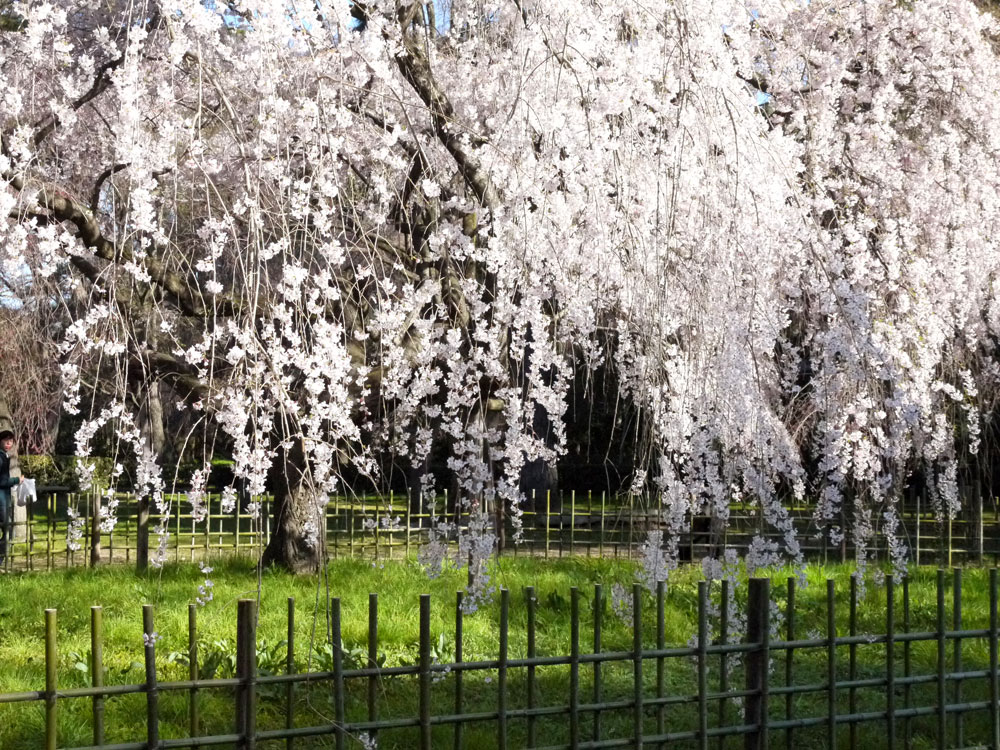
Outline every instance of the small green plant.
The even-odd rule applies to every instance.
[[[341,641],[342,669],[360,669],[373,666],[380,667],[386,663],[386,655],[382,653],[378,655],[374,665],[369,663],[367,648],[362,646],[345,646]],[[313,649],[313,660],[312,669],[319,671],[332,671],[334,650],[332,643],[323,643]]]
[[[229,678],[235,676],[237,660],[236,647],[225,638],[211,641],[199,641],[197,647],[197,667],[198,679]],[[190,654],[186,651],[174,651],[167,654],[165,662],[190,667]]]

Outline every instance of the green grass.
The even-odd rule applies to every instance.
[[[363,666],[368,633],[368,593],[379,592],[379,653],[385,667],[417,662],[419,593],[432,594],[431,640],[441,663],[454,659],[455,592],[465,585],[464,573],[452,571],[432,581],[412,562],[393,561],[380,568],[361,560],[337,560],[323,576],[297,577],[266,570],[259,580],[250,560],[232,558],[215,564],[213,602],[197,610],[202,661],[218,660],[215,676],[228,676],[235,651],[236,600],[260,595],[258,656],[262,672],[284,670],[287,597],[296,599],[296,664],[301,671],[329,669],[325,603],[330,596],[341,597],[346,667]],[[160,681],[186,679],[187,609],[203,579],[196,566],[180,564],[141,576],[126,567],[1,576],[0,585],[0,694],[44,688],[43,610],[58,608],[59,688],[88,686],[90,605],[103,605],[105,684],[143,683],[141,604],[154,604]],[[527,655],[525,585],[536,587],[538,655],[570,654],[570,587],[581,589],[580,650],[593,650],[593,584],[602,582],[607,597],[614,583],[631,584],[636,566],[627,560],[503,558],[491,572],[496,583],[511,590],[509,658]],[[840,636],[848,633],[848,566],[808,567],[808,585],[796,593],[795,638],[826,636],[826,577],[837,579],[837,628]],[[667,645],[684,645],[697,629],[697,587],[701,569],[692,567],[675,572],[669,585],[664,618]],[[41,702],[0,705],[0,749],[39,748],[45,721]],[[464,659],[495,659],[499,643],[497,597],[464,620]],[[145,737],[145,695],[109,698],[106,708],[107,742],[142,741]],[[910,585],[910,630],[933,631],[936,626],[935,571],[914,569]],[[381,718],[417,716],[417,689],[413,678],[385,678],[378,682],[378,705]],[[969,568],[963,577],[963,628],[984,628],[990,620],[987,571]],[[59,747],[90,745],[90,700],[59,700]],[[297,726],[329,724],[333,718],[330,683],[298,688],[295,704]],[[234,725],[231,689],[202,689],[199,698],[203,733],[229,733]],[[466,712],[496,710],[497,675],[484,670],[465,674]],[[885,589],[870,584],[857,604],[858,633],[885,633]],[[538,705],[560,706],[568,703],[568,670],[564,665],[537,668]],[[186,736],[188,696],[182,691],[161,693],[161,738]],[[693,695],[697,686],[694,660],[672,657],[664,662],[666,695]],[[607,602],[602,611],[602,651],[628,651],[632,642],[631,624],[616,616]],[[822,684],[826,678],[826,651],[821,648],[795,652],[795,684]],[[626,700],[632,693],[632,665],[624,661],[603,666],[603,700]],[[261,690],[258,729],[284,727],[284,693],[273,687]],[[858,679],[884,676],[885,646],[864,643],[856,648]],[[537,720],[538,746],[567,743],[568,719],[562,714]],[[602,712],[602,737],[629,737],[632,716],[628,708]],[[432,713],[445,714],[454,711],[453,673],[432,684]],[[697,713],[691,704],[666,708],[667,731],[687,731],[697,728]],[[933,641],[912,645],[913,674],[934,674],[938,655]],[[985,669],[990,661],[985,639],[969,639],[963,645],[963,670]],[[981,710],[965,717],[965,745],[989,742],[989,715]],[[346,703],[349,721],[366,718],[366,680],[349,681]],[[466,747],[496,747],[495,722],[466,725]],[[913,747],[935,747],[936,724],[933,716],[912,720]],[[826,692],[796,697],[795,716],[826,716]],[[507,705],[515,709],[526,704],[525,670],[510,670]],[[873,722],[857,727],[858,746],[881,747],[885,741],[885,722]],[[380,733],[380,748],[416,748],[415,730],[393,730]],[[885,688],[857,689],[858,711],[878,711],[885,707]],[[645,596],[643,624],[645,648],[656,647],[655,598]],[[793,746],[823,747],[827,733],[823,727],[796,731]],[[962,700],[987,700],[985,679],[966,680]],[[935,684],[913,686],[912,705],[935,705]],[[580,668],[581,704],[593,699],[593,666]],[[644,694],[656,695],[656,658],[644,661]],[[525,746],[526,721],[510,720],[510,748]],[[777,609],[784,611],[786,570],[775,574],[772,585]],[[451,747],[453,728],[434,727],[434,747]],[[775,654],[771,685],[784,683],[785,654]],[[849,648],[838,647],[838,680],[848,678]],[[332,737],[298,740],[296,748],[333,747]],[[709,688],[719,686],[719,656],[709,658]],[[771,718],[784,719],[785,697],[772,697]],[[903,630],[902,590],[897,584],[896,626]],[[590,740],[593,716],[582,714],[581,735]],[[656,732],[656,710],[647,711],[645,732]],[[838,695],[838,712],[848,712],[848,690]],[[897,676],[903,673],[903,646],[896,646]],[[742,686],[742,668],[733,668],[731,686]],[[841,726],[838,745],[848,747],[849,729]],[[785,746],[785,733],[773,733],[772,746]],[[710,727],[718,720],[718,704],[710,704]],[[729,707],[728,724],[739,723],[737,708]],[[948,624],[951,628],[951,579],[948,575]],[[742,747],[742,737],[733,737],[725,747]],[[264,749],[285,747],[274,741],[258,745]],[[898,691],[897,707],[903,706],[903,691]],[[946,650],[951,670],[953,645]]]

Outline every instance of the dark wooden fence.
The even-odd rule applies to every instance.
[[[939,570],[933,604],[911,602],[909,580],[885,582],[880,633],[859,633],[857,586],[852,584],[847,597],[827,580],[824,632],[801,633],[794,578],[772,592],[770,579],[752,579],[747,597],[745,635],[734,633],[725,588],[713,632],[708,582],[697,586],[698,630],[689,642],[672,646],[665,632],[665,612],[673,606],[662,583],[652,596],[636,585],[631,593],[631,646],[619,651],[602,647],[603,591],[597,585],[590,608],[576,588],[570,590],[570,653],[547,653],[536,636],[536,622],[547,613],[531,588],[524,591],[527,645],[514,654],[510,646],[511,595],[501,590],[496,654],[486,660],[464,660],[462,593],[454,605],[454,650],[443,659],[431,638],[431,597],[420,596],[417,639],[411,664],[381,667],[377,595],[369,597],[367,649],[357,664],[342,647],[340,599],[331,599],[326,623],[332,659],[325,671],[297,672],[293,599],[288,602],[287,669],[262,673],[258,668],[257,612],[254,600],[241,600],[237,607],[235,677],[199,680],[197,622],[193,606],[188,621],[190,679],[161,682],[152,607],[143,610],[145,680],[134,684],[105,684],[102,666],[102,619],[100,607],[91,611],[90,686],[61,688],[56,611],[45,611],[45,685],[34,691],[0,696],[5,722],[18,722],[18,712],[44,705],[44,735],[31,747],[120,750],[205,747],[266,748],[359,747],[442,748],[467,748],[469,727],[478,726],[478,746],[561,749],[696,747],[700,750],[779,747],[1000,748],[1000,693],[998,689],[998,594],[996,569],[989,571],[988,604],[974,602],[981,623],[962,616],[962,570],[956,569],[952,577]],[[104,720],[108,703],[131,694],[144,695],[144,735],[122,739]],[[68,746],[60,743],[58,713],[71,701],[88,701],[92,744]],[[200,707],[209,698],[225,701],[232,721],[222,733],[207,732]],[[327,697],[327,719],[317,724],[315,711],[300,722],[301,693]],[[186,726],[186,736],[161,737],[162,702],[173,697],[172,716]],[[772,625],[773,608],[781,606],[785,618],[779,633]],[[257,726],[258,716],[271,716],[268,726]],[[690,634],[670,633],[674,643]],[[177,697],[187,706],[178,712]]]

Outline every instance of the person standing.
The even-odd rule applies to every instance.
[[[11,454],[14,444],[14,433],[9,430],[2,430],[0,434],[0,565],[4,562],[7,554],[11,536],[13,515],[11,489],[20,483],[20,477],[11,476]]]

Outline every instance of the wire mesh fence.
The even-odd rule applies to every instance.
[[[197,610],[192,605],[188,619],[187,679],[164,681],[152,606],[143,608],[143,681],[106,685],[102,663],[102,611],[92,608],[88,686],[62,688],[55,609],[45,611],[45,685],[34,691],[0,695],[9,722],[36,706],[44,709],[44,739],[31,746],[65,750],[222,747],[249,748],[379,747],[384,748],[689,748],[708,749],[781,747],[1000,748],[1000,693],[998,689],[997,570],[989,570],[988,603],[975,602],[976,622],[963,615],[963,573],[938,571],[932,604],[911,597],[910,581],[887,578],[879,593],[879,611],[859,618],[859,605],[876,600],[859,597],[857,579],[844,592],[828,579],[819,632],[803,632],[796,578],[774,586],[765,578],[752,579],[738,608],[733,608],[729,582],[699,582],[695,598],[659,583],[653,593],[635,585],[629,594],[625,640],[606,642],[607,595],[598,584],[591,599],[574,587],[569,593],[569,649],[547,650],[550,635],[540,624],[547,620],[549,604],[528,587],[519,598],[500,590],[495,653],[470,660],[465,653],[463,593],[452,604],[454,649],[441,649],[432,632],[432,598],[420,596],[413,654],[401,664],[386,667],[379,639],[379,597],[368,598],[366,645],[351,650],[344,645],[340,599],[330,598],[324,627],[331,659],[319,669],[300,669],[302,644],[295,642],[295,601],[288,599],[286,653],[262,658],[256,601],[238,601],[233,677],[201,678]],[[667,633],[665,612],[694,604],[697,609],[696,633]],[[114,722],[127,712],[144,714],[142,736],[127,736]],[[73,736],[87,735],[86,744],[64,741],[67,724],[59,713],[72,711]],[[883,627],[864,633],[860,624],[878,620]],[[161,735],[165,717],[171,718],[172,736]]]

